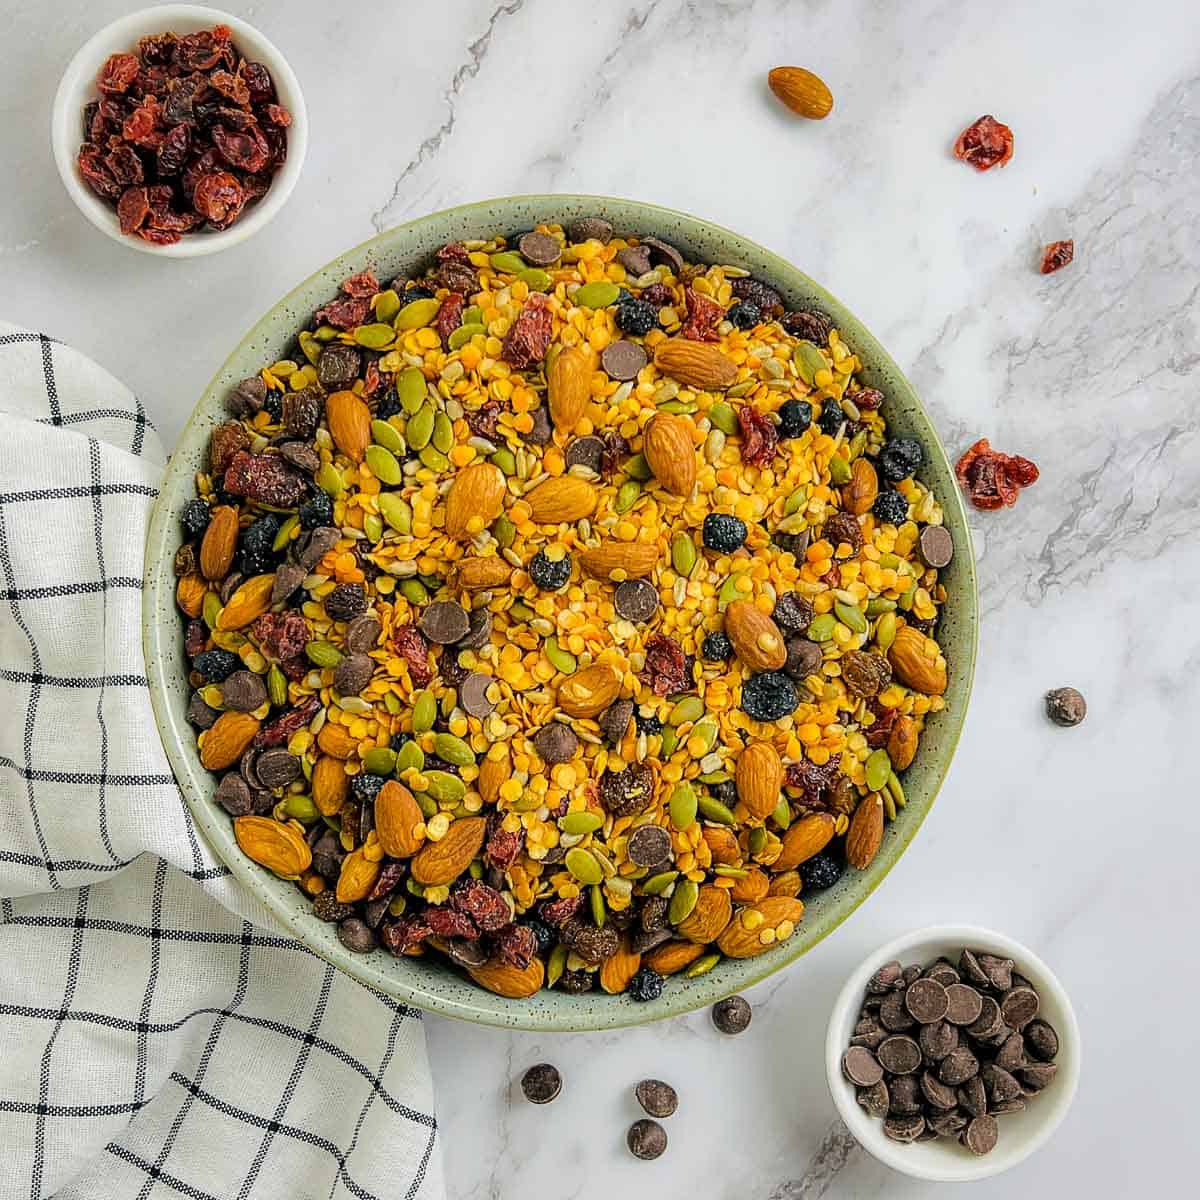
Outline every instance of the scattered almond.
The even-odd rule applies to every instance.
[[[568,716],[579,718],[591,718],[597,716],[615,700],[620,690],[621,678],[609,665],[599,663],[583,669],[568,677],[558,687],[558,707]]]
[[[499,468],[490,463],[473,463],[456,474],[445,499],[445,528],[448,536],[461,540],[486,527],[500,514],[506,492],[505,478]]]
[[[597,499],[595,487],[584,479],[570,475],[549,478],[524,495],[524,499],[530,508],[532,520],[539,524],[557,524],[574,522],[590,515],[595,510]]]
[[[371,413],[366,403],[352,391],[342,390],[333,393],[326,398],[326,419],[331,437],[339,450],[356,463],[363,460],[367,448],[371,443]]]
[[[762,612],[752,600],[734,600],[726,607],[724,627],[738,657],[752,672],[778,671],[786,661],[787,653],[783,635],[772,618]]]
[[[311,851],[304,837],[295,826],[278,822],[263,816],[248,815],[235,818],[233,823],[235,836],[239,846],[248,857],[285,879],[297,878],[310,867],[312,859]]]
[[[453,821],[446,835],[439,842],[428,841],[411,861],[411,875],[416,882],[425,886],[434,886],[452,883],[466,870],[482,846],[486,828],[486,819],[481,817],[464,817]]]
[[[796,114],[814,120],[824,119],[833,108],[833,98],[829,88],[816,74],[804,68],[786,66],[775,68],[769,72],[768,81],[770,88],[777,98]]]
[[[555,429],[562,433],[571,433],[586,411],[590,398],[591,361],[588,354],[578,347],[572,346],[563,349],[557,354],[547,372],[547,389],[549,414]]]
[[[209,523],[203,536],[200,553],[200,569],[203,576],[210,580],[222,580],[232,564],[237,545],[239,521],[237,508],[226,505],[220,505],[213,508]]]
[[[777,807],[782,791],[784,780],[784,769],[779,754],[769,742],[757,741],[746,746],[738,756],[735,771],[735,777],[738,797],[755,818],[762,821]]]
[[[598,579],[619,580],[642,578],[650,574],[658,560],[659,554],[657,546],[639,542],[626,543],[611,538],[598,546],[580,551],[578,556],[581,567],[588,574]]]
[[[663,488],[675,495],[685,497],[690,496],[695,486],[697,474],[696,454],[692,435],[696,425],[685,417],[667,413],[657,413],[643,430],[643,453],[650,468]]]
[[[851,821],[845,840],[846,859],[849,865],[857,869],[865,869],[873,860],[881,844],[884,826],[884,812],[882,799],[877,792],[862,798]]]
[[[685,385],[702,391],[724,391],[733,385],[737,378],[737,365],[714,344],[678,337],[660,341],[654,352],[654,364],[665,374]]]

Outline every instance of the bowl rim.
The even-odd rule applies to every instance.
[[[717,972],[691,982],[708,986],[669,990],[651,1004],[621,1004],[618,997],[605,997],[612,1004],[603,1021],[589,1018],[587,1011],[553,1010],[544,1015],[519,1008],[522,1003],[479,989],[479,998],[468,1005],[437,993],[437,988],[411,984],[371,964],[379,955],[351,955],[334,945],[327,951],[313,945],[306,928],[312,921],[298,919],[273,897],[267,872],[240,853],[221,854],[213,838],[229,840],[227,815],[211,803],[211,786],[201,788],[196,781],[209,776],[198,765],[191,728],[171,708],[163,639],[178,637],[178,627],[155,620],[155,606],[164,587],[175,594],[171,563],[178,537],[170,508],[180,487],[189,487],[193,475],[178,451],[168,463],[152,513],[146,543],[146,583],[143,595],[143,641],[153,710],[164,749],[202,837],[217,858],[304,946],[362,983],[426,1011],[471,1022],[533,1032],[579,1032],[635,1026],[693,1011],[759,982],[794,962],[845,922],[876,889],[917,834],[946,779],[966,719],[978,651],[978,592],[974,551],[963,500],[957,489],[938,499],[945,511],[955,513],[956,537],[962,532],[963,601],[970,614],[968,647],[961,656],[962,706],[956,714],[945,714],[952,723],[944,756],[936,766],[923,811],[911,813],[888,840],[869,873],[860,874],[858,889],[817,932],[797,937],[770,954],[737,961],[738,980],[725,983]],[[825,307],[847,318],[839,323],[852,328],[855,344],[869,344],[871,355],[906,389],[948,470],[950,461],[931,420],[916,392],[884,348],[855,315],[827,290],[781,256],[719,224],[665,206],[618,197],[572,193],[499,196],[426,214],[369,237],[325,264],[296,285],[252,326],[213,375],[190,415],[180,439],[180,446],[196,431],[220,381],[234,361],[265,333],[274,314],[294,303],[333,270],[345,274],[359,270],[375,248],[395,238],[450,219],[478,217],[482,229],[495,222],[490,209],[528,205],[552,213],[567,207],[600,209],[616,206],[658,226],[681,220],[761,257],[768,271],[800,278]]]
[[[268,224],[280,211],[296,186],[306,157],[308,138],[307,110],[299,82],[287,59],[269,38],[242,18],[215,8],[192,4],[171,4],[140,9],[118,18],[95,32],[70,59],[58,85],[51,109],[51,146],[57,170],[65,188],[78,209],[92,225],[125,247],[160,258],[187,259],[216,253],[245,241]],[[169,245],[157,245],[121,233],[115,213],[79,179],[76,159],[80,142],[78,126],[80,112],[95,91],[94,77],[107,55],[133,46],[139,37],[152,30],[170,29],[179,23],[200,28],[223,23],[230,27],[237,42],[270,69],[279,98],[294,118],[288,132],[288,156],[265,195],[229,230],[192,233]]]
[[[849,976],[832,1007],[826,1033],[825,1058],[827,1084],[836,1109],[856,1141],[874,1157],[891,1168],[910,1177],[937,1182],[968,1182],[1002,1174],[1023,1162],[1047,1142],[1067,1115],[1077,1091],[1082,1051],[1078,1019],[1065,986],[1040,956],[1018,940],[986,927],[970,924],[948,924],[923,927],[895,938],[871,952]],[[910,954],[916,947],[948,942],[999,953],[1014,960],[1018,967],[1042,992],[1050,994],[1063,1016],[1054,1022],[1069,1053],[1060,1061],[1053,1094],[1038,1102],[1044,1119],[1017,1150],[1003,1158],[946,1157],[946,1166],[931,1166],[906,1153],[908,1147],[885,1138],[881,1122],[867,1115],[856,1101],[854,1090],[841,1071],[841,1062],[852,1026],[849,1014],[859,1006],[869,978],[882,965]]]

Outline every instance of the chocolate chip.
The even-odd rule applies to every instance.
[[[959,1042],[958,1030],[945,1020],[922,1026],[918,1036],[918,1042],[926,1062],[931,1063],[939,1062],[958,1046]]]
[[[881,1023],[889,1030],[895,1032],[902,1031],[913,1027],[916,1023],[904,1004],[903,993],[892,991],[883,1001],[880,1007],[879,1014]]]
[[[931,1116],[928,1120],[929,1127],[942,1137],[955,1136],[968,1124],[968,1117],[957,1111],[951,1111]]]
[[[626,271],[629,276],[635,279],[647,273],[651,265],[649,249],[643,246],[625,247],[617,252],[615,259]]]
[[[941,1082],[954,1086],[964,1083],[968,1079],[976,1075],[979,1069],[979,1062],[975,1055],[965,1047],[959,1047],[940,1061],[938,1068],[938,1076]]]
[[[545,233],[535,231],[523,234],[517,244],[517,248],[522,256],[532,265],[541,267],[548,266],[558,261],[561,256],[562,248],[557,238]]]
[[[642,1119],[633,1123],[627,1133],[627,1145],[630,1151],[635,1157],[647,1161],[657,1159],[667,1148],[667,1136],[664,1129],[655,1121],[648,1119]]]
[[[1047,692],[1045,696],[1045,709],[1048,719],[1062,727],[1074,727],[1084,720],[1087,710],[1085,698],[1077,689],[1070,687],[1062,687]]]
[[[611,223],[603,218],[592,216],[574,219],[566,227],[566,232],[569,240],[573,243],[595,240],[605,243],[611,240],[614,231]]]
[[[645,579],[635,579],[622,582],[615,591],[614,604],[618,616],[635,624],[646,623],[655,613],[660,605],[657,590]]]
[[[942,1020],[946,1015],[948,1006],[947,989],[935,980],[927,978],[917,978],[907,989],[904,994],[904,1001],[907,1011],[922,1025]]]
[[[333,686],[341,696],[357,696],[370,682],[375,669],[375,662],[365,653],[359,652],[349,654],[340,661],[334,671]]]
[[[924,976],[936,980],[947,988],[960,981],[959,972],[945,959],[940,959],[923,972]]]
[[[376,938],[370,927],[361,919],[356,917],[350,917],[339,923],[337,933],[338,939],[345,948],[353,953],[368,953],[376,948]]]
[[[642,346],[629,340],[622,339],[609,344],[601,354],[601,366],[610,377],[619,382],[630,381],[636,379],[640,371],[648,363],[648,355]]]
[[[684,260],[682,254],[672,245],[653,236],[643,236],[641,240],[641,245],[649,250],[651,264],[667,262],[670,266],[677,277],[684,268]]]
[[[1025,1044],[1020,1033],[1012,1032],[1001,1045],[994,1060],[996,1066],[1010,1072],[1014,1071],[1026,1065]]]
[[[252,790],[263,790],[263,785],[256,772],[256,764],[260,751],[252,747],[245,752],[240,759],[238,769],[242,777]]]
[[[205,703],[198,693],[193,693],[189,700],[186,715],[188,722],[198,729],[205,730],[211,728],[218,718],[220,714]]]
[[[521,1078],[521,1087],[525,1098],[532,1103],[543,1104],[553,1101],[561,1092],[562,1080],[559,1071],[550,1063],[540,1063],[528,1069]]]
[[[946,1110],[955,1108],[957,1104],[957,1093],[955,1089],[942,1083],[933,1072],[927,1070],[922,1075],[920,1081],[921,1090],[927,1101],[936,1108]]]
[[[442,645],[454,644],[469,633],[469,620],[465,609],[455,601],[435,601],[426,607],[420,619],[420,628],[430,642]]]
[[[569,726],[560,722],[551,722],[539,730],[532,740],[534,747],[545,762],[552,765],[566,762],[573,757],[578,746],[578,737]]]
[[[610,745],[617,746],[627,733],[634,711],[634,702],[628,699],[620,699],[612,703],[598,719],[598,724]]]
[[[974,954],[965,948],[961,954],[959,964],[960,973],[966,980],[978,986],[991,987],[991,981]]]
[[[290,598],[299,587],[308,573],[303,567],[296,563],[285,562],[277,566],[271,592],[271,605],[280,604]]]
[[[626,854],[630,862],[639,867],[653,867],[669,859],[671,852],[671,838],[666,829],[656,825],[641,825],[630,834],[627,841]]]
[[[316,564],[340,539],[341,535],[338,529],[326,526],[314,528],[307,537],[296,543],[296,557],[298,564],[310,571]]]
[[[1045,1061],[1051,1060],[1057,1055],[1059,1047],[1059,1040],[1055,1030],[1048,1022],[1040,1019],[1035,1019],[1028,1024],[1024,1031],[1025,1039],[1031,1055],[1040,1060]]]
[[[883,1080],[884,1069],[879,1060],[870,1050],[860,1046],[850,1046],[843,1055],[842,1070],[848,1080],[858,1086],[864,1088],[871,1087]]]
[[[1053,1063],[1036,1063],[1023,1066],[1015,1072],[1022,1085],[1029,1091],[1038,1092],[1048,1085],[1057,1073],[1057,1066]]]
[[[492,682],[492,677],[478,672],[470,672],[458,688],[458,700],[460,705],[468,715],[481,719],[489,715],[495,706],[487,695],[487,691]]]
[[[998,991],[1007,991],[1012,985],[1012,972],[1014,964],[1012,958],[1004,958],[984,953],[978,953],[975,958],[993,988]]]
[[[488,959],[490,953],[482,940],[462,937],[446,938],[446,954],[454,963],[465,968],[482,966]]]
[[[531,430],[521,435],[526,444],[540,447],[548,444],[553,438],[553,428],[545,405],[539,405],[530,412],[532,423]]]
[[[736,1035],[745,1031],[751,1022],[752,1010],[748,1002],[741,995],[734,995],[718,1002],[712,1006],[711,1014],[714,1025],[721,1032],[728,1035]]]
[[[984,1038],[994,1035],[1003,1025],[999,1005],[996,1000],[989,996],[980,996],[980,1015],[966,1027],[967,1033],[976,1038]]]
[[[279,455],[292,465],[309,474],[315,474],[321,465],[320,458],[316,451],[304,441],[289,441],[281,445],[279,449]]]
[[[600,473],[606,447],[603,439],[597,436],[589,435],[573,439],[566,448],[564,459],[567,467],[582,466],[595,473]]]
[[[915,1074],[906,1074],[887,1079],[890,1099],[889,1113],[894,1116],[908,1116],[921,1112],[923,1099],[921,1095],[919,1081]]]
[[[979,993],[969,985],[960,983],[953,983],[946,987],[947,1003],[946,1019],[954,1025],[970,1025],[981,1016],[983,1000]]]
[[[260,676],[247,670],[238,670],[229,675],[220,686],[223,703],[227,709],[242,712],[252,712],[266,702],[268,698],[266,686]]]
[[[239,773],[231,771],[223,777],[214,794],[215,800],[233,817],[249,815],[253,808],[251,789]]]
[[[1005,1102],[1021,1095],[1021,1086],[1015,1077],[1008,1071],[992,1063],[985,1063],[980,1067],[979,1076],[983,1082],[990,1106],[994,1112],[996,1105]]]
[[[982,1079],[976,1074],[957,1088],[958,1104],[973,1116],[983,1115],[987,1110],[987,1103],[986,1092]]]
[[[894,961],[885,964],[876,971],[866,985],[867,993],[876,995],[885,994],[891,991],[895,983],[902,978],[903,969],[900,963]]]
[[[665,927],[660,929],[646,931],[642,930],[634,931],[630,943],[633,954],[644,954],[659,945],[672,939],[673,935],[670,928]]]
[[[899,1035],[888,1038],[882,1043],[877,1052],[878,1060],[889,1073],[897,1075],[905,1075],[916,1071],[921,1066],[922,1056],[918,1043],[910,1037]]]
[[[922,530],[918,542],[918,550],[921,558],[927,567],[939,569],[948,565],[952,558],[954,549],[952,535],[945,527],[929,525]]]
[[[895,1117],[890,1117],[883,1122],[882,1128],[885,1136],[894,1141],[905,1143],[910,1143],[917,1139],[925,1130],[925,1122],[923,1117],[918,1114],[913,1116]]]
[[[635,1090],[635,1097],[643,1109],[652,1117],[667,1118],[675,1113],[678,1103],[678,1097],[674,1088],[665,1082],[657,1079],[648,1079],[640,1081]]]
[[[819,646],[805,637],[795,635],[785,642],[787,656],[783,668],[784,673],[797,682],[801,682],[819,670],[824,657]]]
[[[1039,1008],[1039,999],[1037,993],[1031,988],[1023,986],[1012,988],[1003,994],[1000,1003],[1000,1011],[1005,1024],[1014,1029],[1021,1029],[1036,1016]]]
[[[918,965],[914,964],[903,969],[901,981],[894,986],[898,991],[908,987],[922,975],[922,968]]]
[[[490,641],[493,626],[491,613],[486,609],[476,609],[468,614],[469,629],[468,634],[457,643],[457,649],[479,649],[487,645]]]
[[[960,1137],[961,1143],[974,1154],[982,1156],[990,1152],[996,1145],[998,1138],[998,1128],[994,1118],[987,1115],[974,1117]]]
[[[992,1114],[999,1115],[1005,1113],[1023,1111],[1026,1107],[1026,1101],[1023,1096],[1019,1096],[994,1104],[991,1109]]]
[[[377,647],[382,631],[382,624],[376,616],[368,613],[358,616],[348,623],[344,637],[344,647],[351,653],[368,653]]]
[[[882,1079],[871,1087],[857,1089],[856,1098],[858,1103],[871,1117],[882,1118],[887,1115],[890,1103],[889,1091],[886,1082]]]
[[[262,784],[267,788],[273,790],[285,787],[299,777],[301,772],[300,762],[284,747],[276,747],[263,750],[255,761],[254,770]]]

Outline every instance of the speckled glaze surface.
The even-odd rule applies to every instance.
[[[328,961],[370,986],[427,1010],[475,1022],[537,1031],[583,1031],[641,1024],[696,1009],[746,987],[789,965],[831,932],[876,889],[920,828],[948,771],[966,715],[976,656],[978,613],[974,555],[961,498],[946,453],[911,385],[878,342],[835,298],[798,269],[762,247],[730,231],[681,212],[630,200],[578,195],[537,195],[500,198],[439,212],[391,229],[341,255],[295,288],[256,324],[216,373],[196,407],[166,471],[147,537],[143,637],[151,693],[162,742],[196,822],[216,853],[296,937]],[[543,221],[565,221],[584,215],[606,216],[621,233],[653,234],[678,246],[687,260],[740,265],[779,289],[791,307],[815,306],[828,312],[863,363],[862,380],[885,393],[884,415],[892,432],[918,437],[926,448],[927,463],[919,474],[939,498],[957,549],[952,564],[941,573],[948,595],[937,633],[950,667],[946,711],[930,716],[915,763],[903,775],[908,805],[887,828],[877,858],[865,872],[847,872],[836,886],[808,900],[802,925],[785,945],[752,959],[724,962],[697,980],[669,979],[660,1000],[645,1003],[604,995],[571,996],[544,990],[528,1000],[508,1000],[489,994],[439,962],[394,958],[382,951],[356,956],[340,946],[335,927],[317,920],[299,889],[253,864],[237,847],[229,817],[211,800],[216,781],[200,764],[193,732],[184,719],[188,693],[179,614],[175,607],[172,562],[179,537],[178,512],[194,492],[193,477],[204,461],[211,429],[224,418],[223,398],[231,385],[283,355],[314,309],[333,295],[342,279],[371,265],[382,278],[419,270],[445,241],[524,231]]]

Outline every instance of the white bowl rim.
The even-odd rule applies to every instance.
[[[90,223],[121,244],[144,253],[166,258],[191,258],[215,253],[241,243],[266,225],[283,206],[297,183],[307,151],[308,129],[307,111],[298,79],[284,55],[264,34],[241,18],[218,9],[192,4],[171,4],[134,11],[101,28],[80,47],[64,71],[53,102],[51,121],[51,144],[58,172],[69,195]],[[247,56],[263,63],[269,68],[280,100],[294,118],[288,132],[288,157],[283,167],[275,174],[270,189],[231,229],[185,235],[178,243],[162,246],[121,234],[115,213],[81,181],[75,161],[80,141],[78,128],[81,110],[93,93],[95,73],[109,54],[132,47],[146,33],[170,29],[181,23],[191,23],[196,28],[227,24]]]
[[[935,1182],[967,1182],[995,1176],[1020,1164],[1047,1142],[1071,1108],[1078,1084],[1082,1049],[1078,1021],[1067,991],[1049,966],[1023,943],[989,928],[966,923],[923,927],[898,937],[869,954],[849,977],[834,1003],[827,1030],[825,1051],[827,1083],[838,1113],[858,1143],[880,1162],[907,1176]],[[1059,1060],[1052,1093],[1038,1099],[1040,1121],[1035,1132],[1004,1156],[959,1157],[946,1154],[945,1166],[934,1166],[907,1153],[910,1147],[888,1140],[882,1132],[882,1122],[869,1116],[857,1103],[852,1085],[842,1075],[841,1060],[847,1046],[846,1013],[859,1005],[869,977],[887,961],[901,960],[916,947],[942,941],[1004,954],[1043,992],[1051,994],[1063,1017],[1055,1022],[1063,1046],[1070,1046],[1070,1052]]]

